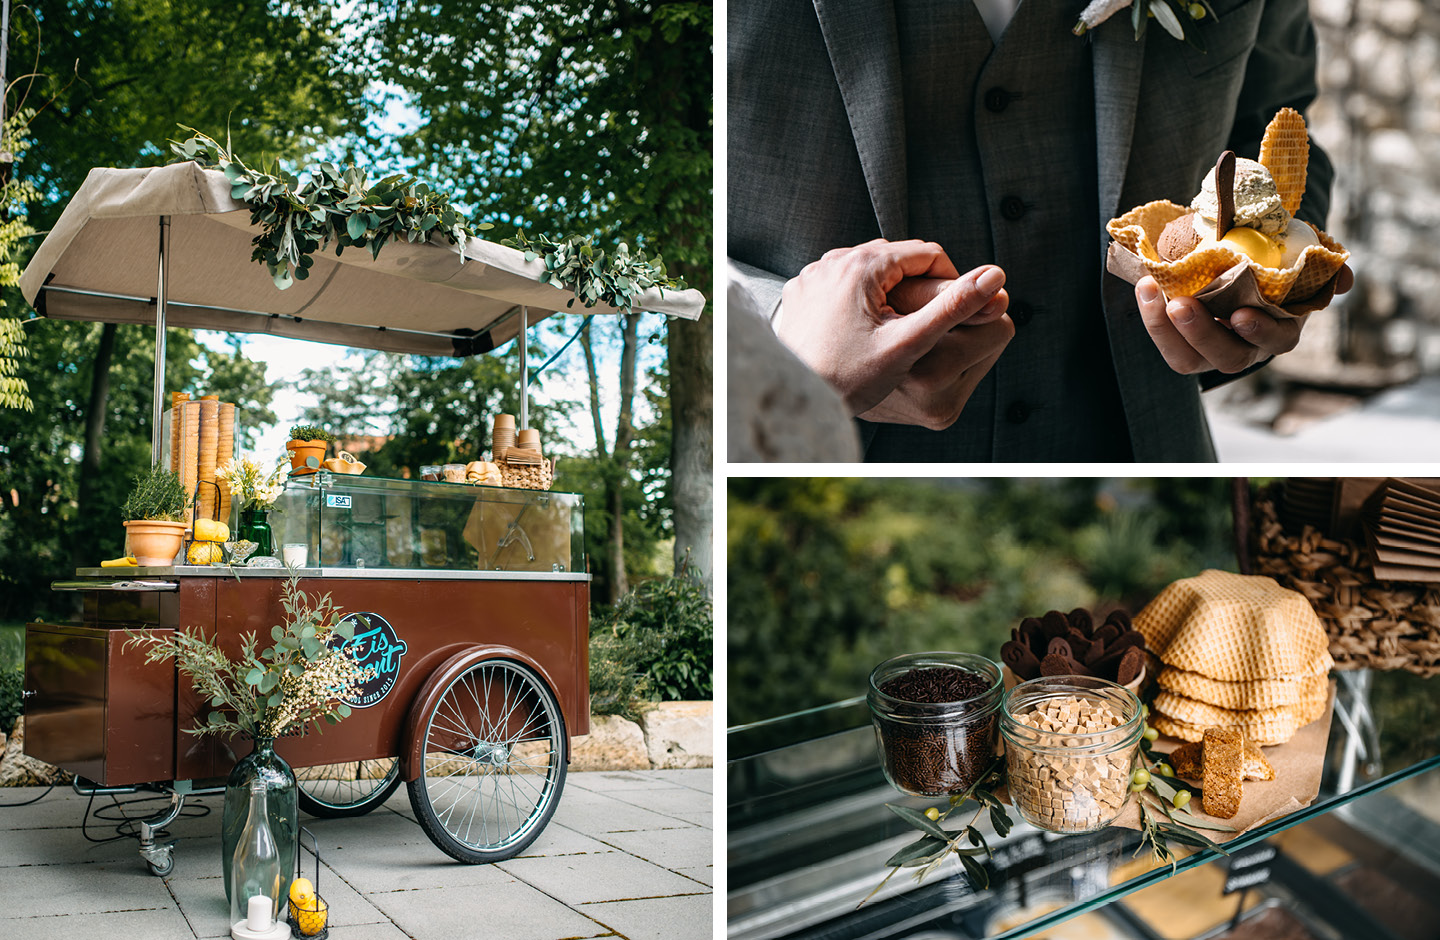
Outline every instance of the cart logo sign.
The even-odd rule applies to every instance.
[[[349,614],[344,620],[354,622],[355,632],[353,638],[340,646],[358,666],[374,668],[375,675],[357,688],[344,702],[352,707],[365,708],[378,704],[388,695],[397,682],[401,658],[407,649],[407,644],[399,638],[393,626],[380,615],[372,612]]]

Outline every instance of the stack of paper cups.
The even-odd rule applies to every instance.
[[[505,455],[516,443],[516,433],[515,416],[507,414],[496,414],[494,421],[492,439],[492,458],[496,461],[503,460]]]

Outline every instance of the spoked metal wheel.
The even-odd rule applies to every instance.
[[[554,695],[531,669],[513,661],[491,660],[470,666],[447,684],[422,722],[426,772],[406,785],[418,821],[438,847],[457,860],[468,863],[496,862],[517,855],[537,837],[555,811],[566,777],[564,721]]]
[[[300,808],[310,815],[322,818],[337,818],[361,816],[384,803],[400,784],[398,758],[383,758],[378,760],[351,762],[326,766],[319,772],[324,775],[311,779],[302,779],[308,773],[304,770],[300,771],[298,799]]]

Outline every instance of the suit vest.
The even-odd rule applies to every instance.
[[[1102,251],[1098,214],[1094,96],[1090,44],[1071,33],[1076,11],[1068,5],[1024,0],[997,45],[991,39],[972,0],[895,0],[906,131],[909,237],[939,242],[961,273],[991,262],[1005,269],[1016,336],[972,396],[957,423],[945,431],[861,422],[868,461],[1118,461],[1131,459],[1131,447],[1101,304]]]

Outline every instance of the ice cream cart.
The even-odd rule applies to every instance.
[[[381,803],[404,782],[422,828],[443,852],[468,863],[505,859],[524,849],[549,821],[563,790],[571,736],[588,734],[588,602],[580,496],[563,492],[321,473],[292,478],[279,504],[277,541],[305,546],[301,588],[331,595],[339,606],[364,619],[351,650],[374,675],[350,700],[352,716],[323,734],[284,739],[276,749],[299,771],[302,808],[316,815],[360,815]],[[21,277],[23,294],[43,317],[157,325],[153,463],[163,462],[165,326],[259,333],[426,356],[482,355],[520,336],[521,427],[527,427],[524,334],[531,323],[566,308],[572,294],[542,280],[543,262],[493,242],[471,239],[461,249],[435,242],[394,242],[375,258],[367,251],[316,255],[310,277],[281,292],[250,254],[256,228],[222,172],[187,162],[157,168],[92,170]],[[249,745],[186,734],[203,702],[171,663],[145,664],[142,651],[124,647],[127,629],[164,632],[199,626],[236,649],[242,635],[278,623],[285,569],[176,564],[162,567],[81,569],[52,587],[81,596],[79,623],[30,623],[25,639],[26,753],[71,771],[82,794],[156,789],[171,796],[167,808],[140,823],[140,853],[156,875],[173,870],[172,847],[155,834],[178,817],[187,796],[213,788]],[[651,290],[639,298],[636,308],[694,320],[704,307],[700,292]],[[575,310],[594,315],[617,312],[603,304]]]

